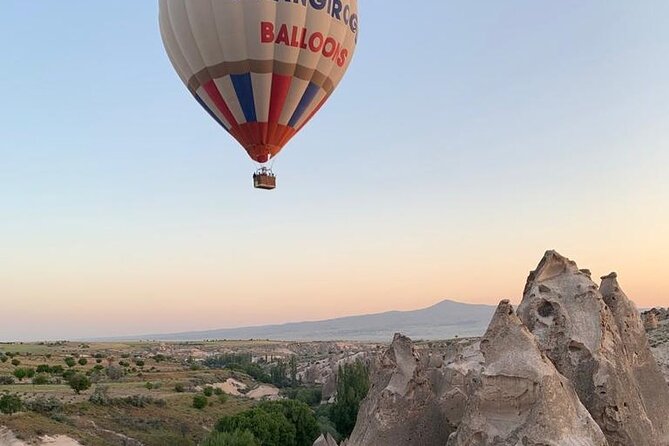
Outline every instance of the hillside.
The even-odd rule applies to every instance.
[[[159,334],[147,334],[117,338],[112,340],[125,340],[140,339],[180,341],[211,339],[260,339],[306,341],[348,340],[355,341],[379,341],[388,342],[396,332],[402,332],[415,339],[446,339],[454,337],[479,336],[483,334],[495,309],[495,306],[469,304],[445,300],[430,307],[413,311],[394,311],[367,315],[353,316],[321,321],[301,322],[263,326],[234,328],[192,332]]]

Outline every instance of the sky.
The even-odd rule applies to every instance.
[[[360,0],[361,30],[356,56],[344,81],[325,107],[279,156],[274,167],[280,186],[270,194],[250,187],[254,166],[243,150],[198,107],[172,70],[159,37],[157,2],[137,0],[44,2],[2,0],[0,10],[0,340],[51,339],[197,330],[316,319],[389,310],[422,308],[446,298],[467,302],[495,304],[504,297],[519,302],[526,278],[547,249],[556,249],[599,276],[617,270],[623,289],[641,307],[669,305],[669,57],[669,3],[664,0],[458,1],[388,2]]]

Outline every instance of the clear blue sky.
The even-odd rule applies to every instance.
[[[628,293],[643,306],[669,302],[667,275],[669,244],[669,2],[664,0],[461,1],[388,2],[361,0],[361,36],[353,65],[331,101],[276,160],[279,188],[271,194],[252,190],[250,176],[254,167],[242,149],[203,112],[182,86],[164,54],[157,25],[157,1],[47,1],[3,0],[0,4],[0,290],[3,316],[0,339],[183,330],[295,320],[426,305],[443,298],[494,303],[503,296],[518,300],[527,272],[548,248],[555,248],[599,274],[616,268]]]

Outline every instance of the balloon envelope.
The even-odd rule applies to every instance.
[[[357,0],[160,0],[160,25],[163,41],[169,57],[179,76],[202,107],[245,148],[251,158],[260,163],[266,162],[276,155],[293,136],[303,127],[328,99],[343,77],[352,59],[358,36],[358,15]]]

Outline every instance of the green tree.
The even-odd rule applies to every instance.
[[[83,358],[79,358],[78,363],[80,366],[84,366],[87,365],[88,361],[87,359],[82,357]]]
[[[335,402],[331,409],[331,413],[330,417],[338,431],[345,437],[348,437],[352,432],[356,422],[360,404],[367,394],[369,389],[369,375],[367,367],[360,360],[353,363],[338,367],[337,384],[337,394]]]
[[[207,406],[208,402],[208,400],[206,396],[202,395],[195,395],[193,398],[193,407],[197,409],[203,409]]]
[[[27,372],[26,369],[22,368],[16,368],[13,373],[16,378],[20,381],[24,381],[22,380],[27,376]]]
[[[231,433],[225,432],[215,432],[202,443],[202,446],[261,446],[252,433],[248,431],[240,431],[238,430]]]
[[[262,403],[254,408],[236,415],[221,418],[216,425],[216,431],[230,433],[247,430],[251,432],[262,446],[311,446],[320,433],[314,412],[305,404],[297,401],[279,401]]]
[[[295,440],[296,429],[281,413],[269,413],[258,407],[233,416],[222,417],[216,424],[216,430],[222,432],[233,433],[240,430],[242,431],[246,430],[251,432],[262,446],[297,446]]]
[[[21,400],[18,396],[9,394],[4,394],[0,399],[0,413],[8,414],[12,414],[20,411],[23,405]]]
[[[298,387],[296,388],[288,388],[282,391],[282,395],[290,399],[300,401],[314,407],[319,405],[322,400],[322,389],[317,387]]]
[[[288,369],[287,365],[283,360],[279,360],[276,364],[272,366],[270,370],[271,382],[278,387],[284,387],[289,384],[288,379]]]
[[[76,373],[69,378],[68,383],[73,390],[74,390],[76,394],[80,394],[81,391],[85,391],[91,387],[91,383],[89,379],[84,375],[80,373]]]
[[[287,401],[280,401],[263,403],[258,407],[270,413],[282,414],[295,428],[295,444],[298,446],[311,446],[320,434],[317,420],[314,413],[308,405],[299,401],[289,400]]]
[[[76,364],[76,360],[72,357],[66,357],[64,360],[65,364],[69,367],[71,368],[75,366]]]
[[[295,355],[292,355],[289,361],[290,373],[291,386],[295,387],[298,385],[297,372],[297,359]]]

